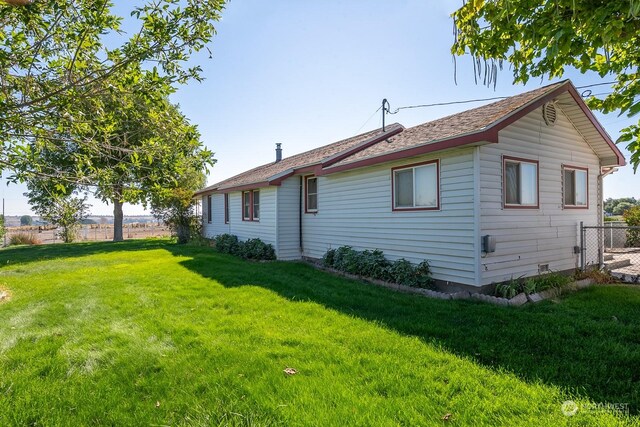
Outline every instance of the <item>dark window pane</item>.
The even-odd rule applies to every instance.
[[[574,170],[564,170],[564,204],[571,206],[575,205],[575,195],[574,174]]]
[[[519,164],[511,162],[505,162],[505,174],[504,181],[505,191],[505,204],[520,204],[520,178],[519,180],[520,171]]]

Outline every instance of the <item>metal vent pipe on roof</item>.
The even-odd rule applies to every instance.
[[[276,159],[275,161],[276,163],[281,161],[282,159],[282,152],[281,143],[276,143]]]

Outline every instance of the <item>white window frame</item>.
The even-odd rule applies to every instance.
[[[503,207],[509,209],[539,209],[540,198],[540,189],[539,185],[540,181],[539,165],[539,161],[530,159],[507,156],[502,156],[502,191]],[[506,173],[507,163],[522,165],[523,164],[534,165],[536,169],[535,193],[535,204],[517,203],[507,203],[507,171]],[[522,181],[522,174],[520,174],[520,179],[518,183],[518,190],[520,199],[522,199],[523,188],[524,188]]]
[[[562,165],[562,185],[563,183],[562,200],[563,208],[570,209],[589,209],[589,172],[588,168],[568,165]],[[576,172],[581,172],[585,174],[585,187],[584,189],[586,198],[586,202],[584,205],[576,204],[577,198]],[[574,204],[566,204],[566,191],[567,187],[566,182],[566,172],[570,172],[568,171],[573,172],[572,176],[573,182],[573,198]]]
[[[392,211],[405,211],[428,210],[440,210],[440,159],[435,159],[424,162],[396,167],[391,169],[392,183]],[[415,170],[424,167],[435,167],[436,173],[435,187],[436,195],[436,202],[434,206],[416,205],[416,175]],[[396,173],[412,169],[413,195],[413,206],[397,206],[397,196],[395,187],[396,183]]]

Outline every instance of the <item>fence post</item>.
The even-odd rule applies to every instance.
[[[581,271],[584,271],[585,267],[585,238],[584,234],[585,232],[583,223],[581,220],[580,225],[580,258]]]

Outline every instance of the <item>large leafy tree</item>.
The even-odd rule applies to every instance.
[[[467,0],[453,15],[456,35],[452,51],[456,55],[470,54],[474,59],[475,72],[488,84],[495,83],[498,68],[506,61],[511,64],[515,82],[525,82],[531,77],[547,76],[551,78],[562,76],[568,67],[573,67],[583,73],[592,72],[615,81],[611,86],[612,93],[602,99],[592,97],[588,99],[589,106],[607,113],[615,110],[632,117],[640,113],[640,0],[589,1],[585,0]],[[635,172],[640,164],[640,123],[622,129],[619,142],[627,142]]]
[[[85,183],[96,179],[89,174],[98,170],[98,164],[94,164],[96,149],[108,155],[112,145],[91,137],[88,131],[93,124],[86,115],[86,106],[81,101],[101,96],[112,87],[121,85],[123,77],[135,80],[136,76],[131,70],[149,70],[158,86],[171,87],[200,77],[200,68],[189,63],[193,53],[206,48],[215,32],[214,26],[224,4],[224,0],[146,0],[131,6],[132,32],[125,34],[122,27],[123,18],[112,13],[113,2],[106,0],[50,0],[26,2],[24,6],[10,6],[0,2],[0,23],[3,27],[0,41],[0,166],[14,170],[17,164],[25,171],[44,177],[52,175],[61,181]],[[15,162],[24,159],[34,141],[43,139],[74,154],[66,159],[73,161],[73,167],[48,164],[38,158],[31,157],[31,163]],[[73,150],[66,146],[90,147],[90,154],[79,149]]]

